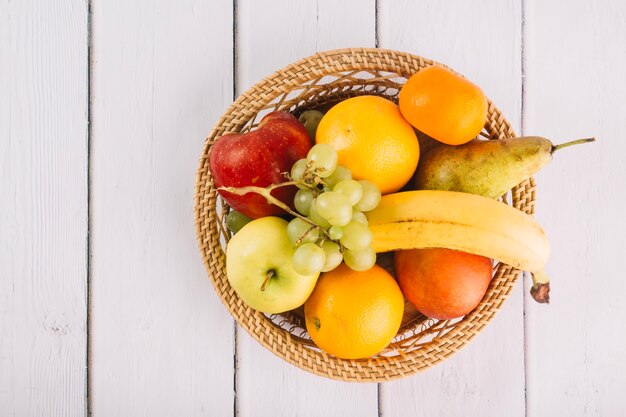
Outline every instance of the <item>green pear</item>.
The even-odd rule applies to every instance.
[[[424,189],[458,191],[486,196],[494,199],[500,197],[513,187],[530,177],[549,163],[555,151],[573,145],[594,141],[595,138],[581,139],[556,145],[546,138],[533,136],[496,140],[475,140],[459,146],[441,145],[433,149],[421,160],[417,171],[415,184],[417,189]]]

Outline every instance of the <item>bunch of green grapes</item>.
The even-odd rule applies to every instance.
[[[372,236],[364,213],[373,209],[377,206],[381,198],[380,190],[372,182],[365,180],[354,180],[349,169],[337,164],[337,153],[332,146],[325,144],[317,144],[311,148],[306,158],[298,160],[293,166],[290,175],[292,180],[296,182],[299,189],[295,195],[294,204],[296,209],[305,219],[296,216],[288,225],[287,231],[290,239],[296,248],[293,257],[294,270],[303,275],[311,275],[332,270],[343,261],[353,270],[360,271],[370,269],[376,261],[376,254],[371,246]]]

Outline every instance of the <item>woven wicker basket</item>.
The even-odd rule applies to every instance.
[[[209,136],[203,149],[196,180],[195,199],[195,216],[197,236],[205,266],[217,293],[234,318],[256,340],[279,357],[307,371],[333,379],[364,382],[386,381],[410,375],[434,365],[452,355],[477,335],[492,318],[508,297],[521,272],[504,264],[495,264],[492,281],[482,301],[476,309],[462,319],[442,321],[425,318],[407,302],[402,325],[395,339],[387,349],[374,357],[361,360],[347,360],[339,359],[318,349],[309,338],[303,322],[301,309],[283,314],[268,316],[250,308],[241,301],[229,284],[226,276],[224,247],[231,236],[225,226],[225,218],[228,208],[216,192],[209,168],[209,155],[213,142],[225,133],[244,132],[254,128],[266,113],[276,110],[285,110],[297,115],[306,109],[315,108],[325,110],[341,99],[364,94],[380,95],[396,102],[400,87],[413,74],[423,68],[435,64],[430,60],[406,53],[379,49],[342,49],[316,54],[292,64],[262,80],[239,97],[220,118]],[[498,139],[515,136],[510,124],[493,104],[489,102],[488,119],[482,135],[490,139]],[[534,213],[535,189],[533,178],[514,188],[508,198],[513,206],[529,214]],[[381,255],[379,262],[389,268],[389,258]]]

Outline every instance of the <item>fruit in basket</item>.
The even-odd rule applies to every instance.
[[[303,275],[308,275],[319,274],[325,265],[325,252],[321,247],[314,243],[305,243],[296,248],[292,259],[292,263],[295,271]]]
[[[415,186],[419,189],[432,189],[460,191],[498,199],[510,189],[528,178],[548,164],[556,151],[574,145],[595,141],[595,137],[575,140],[556,145],[546,138],[532,136],[530,137],[512,138],[493,141],[475,140],[461,146],[440,146],[423,155],[415,179]],[[532,273],[533,285],[530,292],[534,300],[541,303],[549,303],[549,278],[542,269]]]
[[[288,229],[292,230],[290,237],[295,246],[306,242],[317,243],[324,253],[323,272],[331,271],[345,258],[346,264],[351,268],[358,271],[370,269],[377,259],[371,245],[372,236],[367,226],[367,219],[363,212],[375,208],[381,197],[380,191],[374,184],[366,180],[355,181],[351,178],[351,171],[340,165],[336,165],[337,153],[329,144],[316,144],[311,149],[305,160],[297,161],[294,167],[303,166],[303,168],[292,169],[291,178],[298,181],[297,185],[301,188],[296,195],[294,203],[300,215],[307,215],[306,223],[300,216],[290,222]],[[323,263],[315,261],[315,257],[311,255],[293,260],[297,270],[308,267],[314,264],[318,267]]]
[[[305,243],[316,243],[320,236],[320,229],[312,225],[304,220],[300,218],[294,218],[288,223],[287,230],[288,236],[290,240],[294,246],[298,246]]]
[[[323,272],[327,272],[332,270],[339,266],[343,260],[343,256],[341,252],[340,246],[335,242],[330,240],[326,240],[322,243],[321,247],[324,251],[325,255],[325,263],[321,271]]]
[[[250,218],[235,210],[231,210],[228,214],[226,218],[226,223],[227,227],[232,233],[236,233],[248,223],[252,220]]]
[[[316,176],[323,178],[329,177],[335,171],[338,161],[338,156],[336,151],[332,146],[325,144],[317,144],[308,152],[306,160],[307,164],[311,164]]]
[[[316,131],[321,120],[324,115],[321,111],[317,110],[307,110],[302,113],[298,118],[298,119],[305,127],[309,133],[312,140],[315,140]]]
[[[376,261],[376,253],[371,245],[363,249],[357,249],[353,250],[349,249],[344,249],[344,260],[346,265],[353,270],[358,271],[366,271],[373,267]]]
[[[250,222],[231,238],[227,246],[226,267],[227,279],[234,290],[245,303],[252,308],[268,314],[284,312],[301,306],[312,292],[320,273],[305,275],[295,272],[292,261],[295,250],[287,234],[287,220],[272,216],[267,216]]]
[[[327,186],[332,189],[334,186],[343,180],[352,179],[352,174],[350,170],[344,166],[338,165],[333,173],[324,180]]]
[[[287,224],[287,236],[295,249],[292,259],[293,267],[299,274],[308,275],[332,270],[345,258],[346,264],[351,268],[358,271],[370,269],[376,261],[376,254],[371,246],[372,235],[367,226],[367,219],[363,212],[374,209],[382,197],[380,192],[374,184],[366,180],[353,181],[349,170],[337,164],[337,152],[329,144],[316,144],[311,148],[306,157],[295,162],[288,177],[291,181],[264,187],[250,186],[221,188],[220,191],[226,191],[235,195],[257,194],[295,217]],[[274,189],[295,184],[299,189],[294,198],[294,204],[296,211],[274,197],[271,193]]]
[[[488,106],[488,100],[480,88],[466,79],[441,66],[430,66],[419,71],[409,78],[403,86],[399,94],[399,107],[405,119],[418,130],[443,143],[450,145],[459,145],[470,141],[480,133],[486,122]]]
[[[316,135],[316,142],[332,145],[338,152],[338,163],[349,169],[355,179],[364,179],[373,182],[383,194],[397,191],[409,181],[416,169],[419,157],[419,144],[413,128],[402,116],[398,107],[390,101],[378,96],[367,95],[355,97],[339,102],[326,113],[319,124]]]
[[[385,360],[335,361],[325,353],[306,349],[309,345],[290,329],[283,327],[287,348],[279,352],[280,356],[297,364],[303,368],[319,374],[325,370],[328,377],[347,380],[379,380],[407,375],[434,364],[462,347],[466,340],[462,338],[445,352],[432,352],[437,346],[427,340],[416,344],[411,344],[412,349],[402,350],[403,343],[393,344],[385,354]],[[261,111],[269,102],[282,103],[298,94],[302,88],[308,93],[298,105],[308,106],[307,100],[324,99],[326,91],[330,91],[333,86],[320,86],[321,95],[310,89],[325,83],[345,75],[338,69],[333,69],[324,64],[330,58],[361,63],[356,69],[366,71],[366,78],[374,77],[374,85],[379,68],[371,63],[387,61],[398,65],[407,70],[418,71],[418,62],[425,62],[417,57],[411,60],[415,65],[406,65],[406,54],[382,53],[375,51],[351,51],[347,53],[334,52],[307,60],[309,66],[294,79],[282,77],[264,81],[258,86],[271,90],[267,100],[249,100],[250,105],[246,112],[235,114],[230,111],[225,114],[218,127],[238,118]],[[211,181],[206,180],[210,174],[207,168],[208,153],[205,153],[199,171],[196,204],[196,224],[199,241],[218,243],[218,225],[212,212],[207,213],[207,208],[212,211],[215,206],[215,191]],[[508,292],[500,291],[506,283],[502,280],[497,280],[490,295],[498,303],[487,303],[480,306],[486,318],[508,297]],[[493,107],[489,112],[489,132],[505,131],[508,125],[504,117]],[[275,334],[274,323],[262,319],[253,333],[260,342],[267,342],[267,335]],[[338,98],[349,97],[354,89],[370,82],[343,78],[349,88],[336,90]],[[221,252],[220,245],[201,245],[205,263],[209,264]],[[520,189],[516,202],[533,202],[535,195],[528,190]],[[429,322],[423,326],[415,327],[416,336],[426,335],[438,329],[429,328]],[[483,327],[485,320],[478,320],[479,316],[473,314],[463,320]],[[241,301],[226,294],[221,294],[230,307],[236,307]],[[245,310],[230,308],[237,320],[244,323]],[[462,326],[453,331],[448,336],[463,332]],[[455,327],[452,322],[444,329],[442,334]],[[216,282],[225,277],[215,273],[213,277]],[[295,337],[288,337],[290,332]],[[301,69],[303,65],[295,65]],[[303,202],[306,206],[307,197]]]
[[[315,201],[315,211],[328,222],[331,226],[335,226],[339,227],[347,225],[350,221],[352,217],[352,205],[346,196],[334,191],[330,191],[320,194]]]
[[[355,204],[354,208],[358,210],[363,212],[367,212],[374,209],[379,203],[381,199],[381,192],[374,182],[366,180],[360,180],[358,181],[362,188],[362,195],[360,200]]]
[[[211,148],[210,161],[210,168],[216,187],[236,187],[255,186],[264,187],[285,181],[284,172],[289,172],[295,162],[300,158],[304,158],[311,147],[312,143],[307,130],[295,117],[285,112],[272,112],[262,119],[257,129],[243,134],[230,134],[220,137]],[[282,209],[267,202],[265,198],[257,194],[236,195],[224,190],[219,190],[220,194],[232,208],[251,218],[285,214]],[[272,195],[288,205],[292,205],[297,188],[291,186],[278,188],[272,191]]]
[[[377,354],[391,342],[399,329],[404,312],[404,300],[401,290],[393,277],[382,267],[374,266],[367,271],[361,272],[354,271],[343,264],[332,271],[321,275],[313,292],[304,305],[305,322],[308,333],[319,348],[337,357],[347,359],[361,359]]]
[[[548,239],[538,222],[531,216],[515,208],[493,199],[477,195],[452,191],[423,190],[402,192],[383,196],[379,205],[373,210],[366,213],[373,236],[372,245],[376,252],[383,252],[406,249],[427,248],[445,248],[458,250],[495,259],[518,269],[534,272],[542,269],[547,261],[550,249]]]
[[[459,251],[441,248],[398,250],[394,256],[394,266],[398,282],[404,295],[420,312],[429,317],[443,320],[452,319],[466,315],[474,309],[481,301],[486,291],[492,276],[492,261],[488,258]]]
[[[537,172],[551,161],[554,152],[568,146],[593,141],[593,138],[577,140],[554,146],[547,138],[533,136],[498,140],[474,140],[461,146],[452,146],[442,145],[432,150],[423,156],[416,174],[415,185],[417,189],[447,190],[471,193],[493,198],[498,198],[512,188]]]

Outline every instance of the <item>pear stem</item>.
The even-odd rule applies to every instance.
[[[552,146],[551,153],[553,153],[557,151],[558,150],[571,146],[595,141],[595,137],[589,137],[591,138],[587,138],[579,139]]]
[[[260,289],[262,292],[265,291],[267,283],[268,283],[271,278],[275,275],[275,271],[272,269],[270,269],[267,273],[265,278],[262,284]]]

